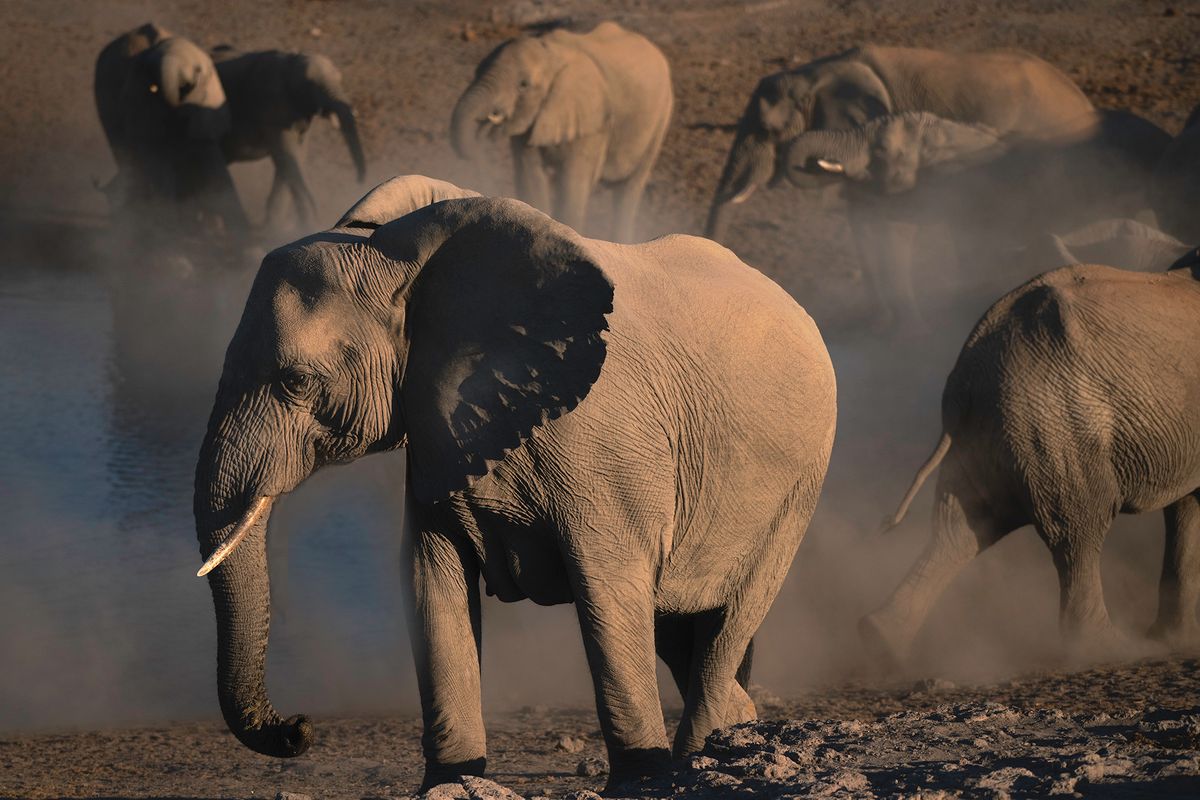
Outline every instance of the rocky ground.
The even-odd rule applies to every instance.
[[[1200,794],[1200,659],[1176,658],[1078,671],[1045,671],[989,685],[958,686],[940,679],[884,688],[862,685],[831,686],[785,702],[760,690],[758,700],[763,720],[713,734],[702,753],[690,759],[672,775],[640,788],[650,796],[693,798],[754,797],[1194,797]],[[420,780],[419,719],[407,718],[317,720],[318,739],[309,754],[293,761],[266,760],[241,747],[219,723],[177,724],[155,728],[0,737],[0,798],[149,798],[274,797],[280,792],[317,798],[406,798]],[[604,751],[593,711],[533,707],[489,719],[489,779],[436,787],[429,798],[592,797],[604,784]]]
[[[208,46],[227,41],[245,49],[276,47],[324,52],[340,65],[357,108],[370,166],[367,186],[398,173],[421,172],[493,192],[508,191],[504,155],[481,172],[455,161],[446,135],[450,109],[479,59],[523,25],[559,19],[585,26],[607,16],[645,32],[672,60],[677,113],[646,198],[641,234],[699,231],[739,113],[759,76],[864,42],[971,49],[1017,47],[1037,53],[1067,71],[1100,106],[1132,109],[1174,133],[1200,98],[1200,10],[1192,0],[900,0],[884,4],[858,0],[676,0],[599,3],[547,0],[378,3],[367,0],[108,0],[5,0],[0,38],[0,224],[6,244],[31,241],[30,252],[83,262],[91,258],[87,233],[105,224],[102,198],[90,186],[113,171],[91,104],[91,69],[97,51],[114,36],[151,18]],[[1082,671],[1054,670],[996,684],[959,687],[936,679],[903,686],[831,683],[785,702],[759,695],[765,721],[720,733],[673,776],[645,788],[653,794],[686,797],[784,796],[897,797],[1080,796],[1091,797],[1200,796],[1200,679],[1195,658],[1176,658]],[[418,718],[322,719],[313,751],[296,761],[268,761],[241,747],[215,718],[209,720],[149,728],[45,733],[6,733],[0,708],[0,798],[153,798],[274,797],[282,791],[323,798],[400,797],[413,790],[420,777]],[[760,192],[742,207],[729,245],[800,298],[827,331],[861,314],[861,290],[843,219],[793,192]],[[535,709],[490,717],[490,778],[526,798],[592,791],[603,786],[603,752],[593,710]],[[312,132],[308,172],[323,215],[332,223],[366,188],[351,181],[349,159],[330,127],[318,124]],[[259,212],[270,173],[259,165],[238,168],[235,175],[252,214]],[[500,797],[498,787],[476,781],[465,787],[441,787],[441,796]],[[264,232],[264,245],[278,240],[288,232]]]

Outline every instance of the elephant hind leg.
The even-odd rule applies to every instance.
[[[933,605],[954,578],[978,555],[1015,527],[998,519],[991,511],[987,503],[972,489],[968,480],[957,472],[956,464],[945,463],[938,479],[933,535],[923,552],[883,606],[862,618],[859,623],[860,635],[875,657],[887,666],[896,667],[907,659],[913,641]]]
[[[672,615],[657,618],[655,628],[656,651],[671,673],[682,699],[687,702],[692,661],[695,645],[695,619],[689,616]],[[757,710],[747,692],[753,651],[753,639],[751,639],[736,673],[734,685],[730,687],[728,703],[720,727],[757,718]]]
[[[1086,502],[1067,503],[1064,499],[1050,504],[1054,511],[1039,512],[1035,522],[1039,535],[1051,551],[1060,586],[1060,629],[1071,646],[1105,649],[1119,642],[1104,601],[1100,570],[1103,541],[1115,515],[1116,504],[1093,501],[1090,497]]]
[[[1166,539],[1162,572],[1159,590],[1159,605],[1156,619],[1149,634],[1174,646],[1194,645],[1200,638],[1200,627],[1197,623],[1196,612],[1197,603],[1200,599],[1200,491],[1186,496],[1164,509],[1166,528]]]

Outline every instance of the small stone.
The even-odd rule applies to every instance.
[[[608,769],[608,764],[602,759],[594,757],[586,757],[580,761],[576,768],[576,775],[583,777],[596,777],[607,773]]]
[[[311,796],[303,794],[288,792],[284,791],[280,791],[275,795],[275,800],[312,800]]]
[[[562,800],[603,800],[602,796],[595,792],[585,789],[571,792],[563,796]]]
[[[313,38],[318,38],[322,36],[323,32],[321,28],[314,25],[307,33]]]
[[[462,783],[455,782],[453,783],[444,783],[432,787],[418,797],[422,800],[470,800],[468,793]]]
[[[462,785],[471,800],[525,800],[522,796],[510,789],[485,778],[473,776],[463,776]]]
[[[578,753],[584,750],[586,743],[583,739],[564,734],[558,737],[555,743],[555,750],[568,753]]]

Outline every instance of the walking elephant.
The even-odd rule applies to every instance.
[[[275,51],[240,53],[225,46],[212,51],[217,71],[228,98],[231,111],[231,126],[220,142],[227,162],[250,161],[271,157],[275,171],[267,202],[268,223],[275,218],[283,188],[290,192],[300,224],[306,227],[317,212],[315,201],[303,177],[301,169],[306,132],[316,116],[326,116],[341,132],[355,167],[357,180],[361,183],[365,176],[366,164],[353,108],[343,86],[340,72],[326,56]]]
[[[292,757],[309,747],[312,726],[304,717],[281,718],[268,699],[263,678],[270,605],[265,543],[268,509],[318,468],[404,446],[408,461],[404,570],[412,641],[425,724],[425,786],[485,770],[485,740],[480,703],[480,578],[500,600],[576,605],[611,767],[610,786],[659,768],[669,757],[655,677],[655,650],[666,660],[686,701],[673,746],[678,755],[698,749],[711,729],[753,717],[753,705],[736,679],[752,638],[779,588],[818,500],[835,426],[835,382],[829,358],[813,321],[783,290],[712,241],[676,235],[631,247],[587,239],[516,200],[485,198],[419,177],[407,177],[374,189],[332,229],[282,247],[265,257],[230,347],[196,472],[195,517],[218,624],[218,694],[226,723],[242,743],[263,754]]]
[[[514,162],[518,197],[578,230],[583,228],[590,196],[599,183],[613,187],[614,209],[613,237],[620,241],[632,241],[638,205],[667,131],[673,104],[670,69],[662,52],[644,37],[606,21],[584,35],[560,29],[539,35],[526,34],[504,43],[485,58],[454,110],[450,131],[454,147],[462,158],[475,158],[480,135],[509,139]]]
[[[1088,115],[1070,132],[1050,141],[1003,135],[986,125],[952,121],[923,111],[884,115],[848,129],[808,131],[792,139],[781,153],[782,171],[796,185],[807,188],[816,175],[846,180],[856,243],[868,242],[873,229],[862,220],[909,226],[909,236],[928,224],[947,226],[960,254],[969,257],[978,270],[980,251],[1003,254],[999,262],[985,268],[1011,273],[1012,253],[1022,244],[1045,234],[1064,233],[1104,220],[1133,217],[1149,207],[1148,192],[1151,175],[1171,140],[1165,130],[1130,112],[1103,110]],[[911,255],[894,236],[888,243],[888,273],[866,273],[882,306],[890,300],[899,303],[898,313],[920,317]],[[1002,287],[1029,277],[1033,272],[1002,276]]]
[[[1196,640],[1196,604],[1200,594],[1200,359],[1200,268],[1176,269],[1163,273],[1141,273],[1081,264],[1046,273],[1008,294],[990,308],[969,336],[946,383],[942,400],[943,434],[932,456],[920,469],[890,524],[898,524],[925,480],[939,466],[931,542],[885,605],[860,621],[862,636],[881,652],[902,660],[936,598],[971,559],[1014,529],[1032,524],[1049,549],[1059,576],[1061,628],[1071,643],[1102,647],[1116,637],[1104,602],[1100,574],[1101,547],[1115,515],[1164,509],[1167,534],[1157,617],[1151,633],[1174,644]]]
[[[1155,171],[1152,186],[1152,202],[1160,226],[1169,234],[1189,244],[1200,244],[1200,202],[1196,198],[1196,187],[1200,182],[1200,104],[1190,114],[1181,133],[1170,143]]]
[[[230,122],[226,97],[210,57],[190,41],[149,23],[119,37],[104,48],[97,60],[94,87],[97,110],[119,172],[104,189],[114,207],[135,206],[141,211],[155,212],[164,200],[181,213],[184,224],[200,222],[236,233],[245,232],[246,220],[220,149],[220,138],[229,130]]]

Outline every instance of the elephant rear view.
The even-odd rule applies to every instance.
[[[921,467],[889,526],[901,520],[924,481],[938,468],[932,539],[885,605],[860,622],[862,635],[884,654],[902,660],[934,602],[958,572],[978,554],[1015,529],[1032,524],[1051,553],[1058,574],[1061,630],[1071,643],[1105,651],[1122,640],[1112,627],[1101,587],[1100,556],[1106,535],[1116,515],[1163,509],[1167,530],[1157,618],[1150,633],[1177,645],[1197,641],[1196,605],[1200,595],[1200,322],[1200,269],[1176,269],[1163,273],[1143,273],[1084,264],[1051,271],[1014,290],[991,307],[968,338],[946,383],[942,399],[943,434],[931,458]]]
[[[638,205],[668,128],[673,104],[670,69],[663,53],[644,37],[608,21],[583,34],[563,30],[523,35],[502,44],[479,64],[474,80],[456,104],[451,124],[452,141],[461,158],[475,158],[480,136],[510,140],[519,197],[576,229],[582,229],[591,193],[599,183],[612,186],[614,194],[614,240],[631,241]]]
[[[323,466],[402,447],[408,459],[403,550],[404,590],[423,713],[426,786],[485,771],[486,749],[481,700],[481,580],[499,600],[575,605],[610,763],[610,787],[666,767],[670,753],[656,678],[656,654],[667,664],[686,704],[673,742],[676,756],[694,752],[713,729],[753,718],[756,712],[744,686],[749,645],[779,590],[818,501],[833,443],[837,396],[832,365],[815,323],[786,292],[719,245],[697,237],[671,236],[634,246],[590,240],[517,200],[488,198],[415,175],[391,180],[365,197],[332,229],[281,247],[264,259],[231,344],[196,471],[195,519],[218,622],[218,697],[227,726],[249,748],[273,756],[297,756],[313,741],[309,721],[277,714],[264,686],[270,603],[265,526],[273,503]]]
[[[275,218],[282,191],[286,188],[290,192],[300,224],[306,227],[317,212],[316,204],[301,172],[306,132],[316,116],[326,117],[341,131],[360,183],[365,177],[366,163],[353,107],[343,86],[341,73],[326,56],[274,51],[240,53],[228,48],[217,48],[213,53],[217,70],[229,99],[232,119],[231,128],[221,141],[226,161],[233,162],[271,158],[275,171],[267,202],[267,221]]]

